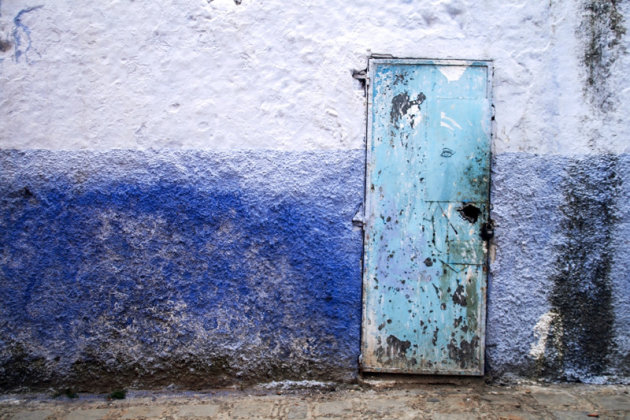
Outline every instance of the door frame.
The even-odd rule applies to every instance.
[[[364,371],[363,356],[365,352],[366,341],[364,336],[367,324],[367,284],[365,264],[367,241],[365,240],[367,219],[367,215],[371,214],[367,195],[371,181],[370,161],[372,156],[370,149],[372,134],[372,106],[373,102],[372,83],[376,66],[372,64],[419,65],[442,65],[487,67],[487,73],[486,94],[488,99],[491,113],[488,166],[488,217],[491,221],[491,183],[492,161],[495,131],[494,104],[492,94],[492,87],[494,68],[492,60],[407,58],[399,58],[391,56],[383,57],[369,56],[365,80],[366,102],[365,176],[362,223],[362,239],[363,245],[361,262],[362,294],[362,317],[360,339],[359,371],[374,373],[398,373],[420,375],[446,375],[483,376],[485,372],[485,349],[488,281],[490,273],[489,265],[490,247],[490,240],[485,240],[488,250],[483,268],[485,275],[482,279],[483,301],[482,299],[483,308],[479,322],[481,355],[479,370],[462,370],[423,372],[410,372],[397,368],[382,368],[372,367]]]

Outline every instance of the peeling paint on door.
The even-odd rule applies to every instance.
[[[489,219],[489,180],[491,124],[491,63],[453,60],[441,61],[398,59],[371,59],[369,63],[368,96],[368,140],[366,180],[362,367],[364,371],[386,372],[481,375],[484,370],[485,303],[487,270],[487,244],[481,233]]]

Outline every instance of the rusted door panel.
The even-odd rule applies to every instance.
[[[481,375],[483,370],[487,247],[480,235],[482,226],[489,216],[489,175],[491,126],[490,69],[488,62],[408,60],[373,60],[369,64],[368,141],[365,216],[364,293],[362,366],[365,371]]]

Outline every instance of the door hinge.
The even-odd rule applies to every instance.
[[[367,69],[362,69],[364,70],[353,70],[352,77],[355,79],[365,81],[367,78]]]
[[[365,217],[364,212],[363,205],[361,205],[355,214],[352,219],[352,224],[359,227],[363,228],[365,224]]]
[[[393,55],[391,54],[373,53],[370,56],[370,58],[379,59],[393,59]]]
[[[367,75],[367,69],[362,69],[364,70],[353,70],[352,76],[354,79],[359,81],[364,92],[364,95],[366,95],[369,84],[369,78]]]

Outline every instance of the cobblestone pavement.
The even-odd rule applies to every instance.
[[[80,395],[76,398],[29,394],[0,394],[0,419],[38,420],[43,419],[200,419],[205,418],[228,419],[250,419],[254,418],[285,419],[339,418],[350,419],[543,419],[630,419],[630,386],[562,385],[548,385],[491,386],[480,383],[460,385],[398,384],[392,386],[356,385],[352,386],[289,390],[280,388],[274,390],[254,389],[246,391],[216,391],[204,393],[190,393],[134,391],[127,394],[127,398],[120,400],[109,400],[103,395]]]

